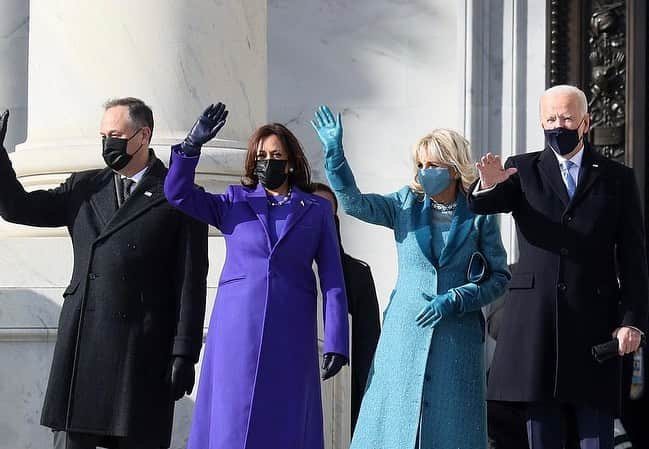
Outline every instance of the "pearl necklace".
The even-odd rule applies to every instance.
[[[289,190],[286,196],[281,200],[276,202],[271,200],[270,197],[267,197],[267,201],[269,205],[270,206],[274,207],[281,206],[285,204],[291,199],[292,189],[293,188],[289,188]]]
[[[439,212],[449,214],[454,213],[457,207],[457,202],[455,202],[448,204],[438,203],[431,199],[431,207],[435,210]]]

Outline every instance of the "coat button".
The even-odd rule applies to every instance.
[[[565,256],[569,255],[568,254],[568,249],[566,248],[561,248],[560,251],[560,255]]]
[[[98,275],[94,273],[90,273],[88,276],[89,279],[91,280],[95,280],[98,276]]]
[[[127,318],[127,314],[126,313],[122,313],[121,315],[122,319],[126,319]]]
[[[430,405],[428,401],[424,401],[423,404],[423,406],[427,408]]]
[[[566,292],[568,288],[567,284],[564,282],[559,282],[557,286],[558,290],[562,292]]]
[[[425,381],[430,382],[432,378],[430,375],[425,375]]]
[[[136,249],[136,244],[132,243],[130,243],[127,245],[129,249],[134,250]]]

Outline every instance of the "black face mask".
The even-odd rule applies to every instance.
[[[288,160],[263,159],[256,162],[254,173],[263,187],[272,190],[278,188],[286,181],[287,175],[285,171]]]
[[[583,138],[585,136],[579,137],[578,130],[585,119],[584,119],[576,129],[569,129],[562,127],[544,131],[546,142],[549,147],[559,155],[563,156],[572,152]]]
[[[102,155],[106,165],[115,171],[123,169],[131,160],[133,156],[139,152],[143,145],[140,146],[132,155],[127,153],[127,148],[128,142],[140,132],[144,128],[139,128],[129,139],[106,136],[102,137]]]

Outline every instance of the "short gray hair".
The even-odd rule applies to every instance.
[[[548,95],[559,94],[573,95],[577,99],[579,103],[580,111],[583,116],[588,113],[588,104],[586,96],[584,92],[580,89],[574,86],[570,85],[556,85],[549,88],[542,94],[541,99]],[[539,111],[540,109],[540,100],[539,102]]]
[[[141,100],[133,97],[125,97],[123,98],[116,98],[108,100],[104,104],[104,110],[119,106],[127,106],[129,113],[129,117],[132,123],[138,128],[149,127],[149,128],[153,134],[154,124],[152,109]]]

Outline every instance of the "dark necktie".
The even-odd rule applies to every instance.
[[[122,179],[122,189],[123,199],[122,204],[128,199],[131,193],[133,187],[135,183],[132,179],[125,177],[123,178]]]

